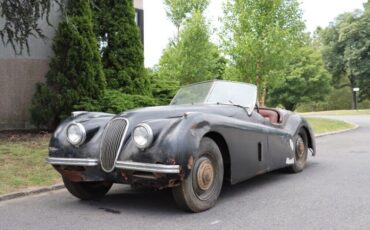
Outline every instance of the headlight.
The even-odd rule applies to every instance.
[[[79,123],[73,123],[69,125],[67,129],[67,138],[69,142],[73,145],[78,146],[82,144],[85,141],[86,137],[86,131],[83,125]]]
[[[144,149],[149,146],[152,142],[153,138],[153,134],[152,130],[150,126],[146,124],[138,124],[134,130],[133,135],[133,137],[134,141],[137,147],[141,149]]]

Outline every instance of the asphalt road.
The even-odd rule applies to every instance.
[[[316,157],[310,157],[307,167],[301,174],[287,174],[283,172],[274,172],[259,176],[235,186],[228,186],[224,187],[216,207],[208,211],[197,214],[185,213],[177,209],[170,191],[153,192],[132,190],[126,186],[116,186],[102,201],[82,202],[74,198],[65,189],[48,193],[8,201],[0,202],[0,229],[143,229],[370,229],[370,116],[353,116],[340,118],[359,124],[359,128],[351,132],[317,138],[318,153]]]

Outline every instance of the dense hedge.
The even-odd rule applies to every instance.
[[[86,98],[80,104],[75,105],[74,110],[101,111],[116,114],[127,110],[139,107],[154,106],[158,104],[158,101],[151,97],[147,96],[126,94],[118,90],[106,90],[104,96],[99,100],[93,100]]]

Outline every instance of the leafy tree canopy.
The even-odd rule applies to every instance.
[[[227,76],[228,78],[255,83],[260,89],[260,103],[264,105],[267,89],[268,77],[274,75],[271,73],[283,70],[289,62],[292,55],[292,51],[301,46],[305,36],[303,32],[305,26],[301,16],[302,14],[299,8],[299,4],[297,0],[262,0],[258,1],[252,0],[228,0],[225,7],[224,24],[224,29],[221,37],[223,42],[224,50],[230,60],[230,69],[226,72],[234,74],[231,76]]]
[[[217,46],[210,42],[209,33],[206,21],[200,12],[196,11],[192,15],[185,23],[183,28],[180,33],[178,44],[168,47],[164,52],[159,65],[159,77],[178,80],[181,85],[206,80],[218,78],[222,78],[224,66],[226,61],[219,53]]]
[[[330,75],[325,68],[319,51],[309,46],[307,46],[299,49],[294,58],[290,61],[289,66],[283,73],[279,80],[269,92],[269,104],[275,106],[280,104],[289,110],[295,110],[298,104],[309,102],[318,102],[324,100],[330,92],[331,87],[330,83],[331,79]]]
[[[357,10],[353,12],[340,15],[336,19],[329,27],[318,31],[322,45],[322,52],[326,67],[332,73],[334,86],[338,88],[349,86],[351,88],[360,87],[360,99],[362,100],[370,97],[370,91],[368,90],[370,87],[370,38],[370,1],[366,2],[364,5],[364,11]],[[353,98],[352,103],[354,109],[355,101],[355,93],[353,92]]]
[[[203,12],[207,7],[209,3],[209,0],[164,0],[164,1],[166,8],[166,12],[168,17],[171,21],[176,27],[178,31],[180,27],[185,20],[185,19],[189,18],[191,13],[195,11]]]
[[[28,39],[31,35],[37,38],[45,39],[46,38],[39,24],[40,19],[45,19],[50,26],[50,24],[48,19],[52,4],[55,3],[61,6],[65,4],[66,0],[34,0],[30,1],[18,0],[0,0],[0,14],[2,21],[0,29],[0,36],[4,45],[11,45],[15,53],[19,55],[23,53],[25,48],[30,55]]]

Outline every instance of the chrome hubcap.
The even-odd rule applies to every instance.
[[[210,160],[207,159],[207,160],[202,161],[199,166],[197,172],[197,183],[199,188],[204,191],[208,190],[211,186],[214,180],[214,169]]]

